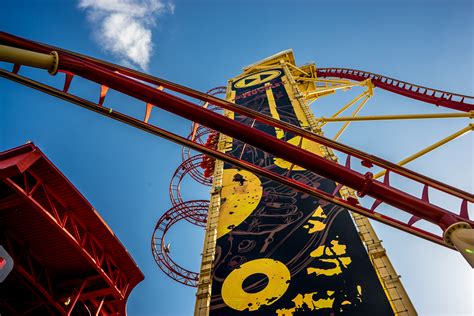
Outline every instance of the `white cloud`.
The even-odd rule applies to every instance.
[[[156,24],[156,20],[158,16],[168,12],[174,14],[175,5],[171,2],[165,2],[161,0],[79,0],[79,8],[86,10],[89,19],[95,28],[94,35],[99,44],[107,51],[111,52],[121,60],[121,62],[130,66],[137,66],[146,71],[152,54],[153,47],[152,38],[152,29]]]

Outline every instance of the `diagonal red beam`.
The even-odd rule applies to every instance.
[[[9,234],[4,234],[8,247],[8,251],[12,256],[15,263],[14,270],[24,278],[29,284],[33,286],[34,290],[40,293],[40,294],[49,304],[53,308],[62,315],[66,315],[66,311],[64,309],[53,297],[51,291],[44,287],[40,280],[40,276],[35,272],[43,270],[43,267],[37,267],[35,263],[36,260],[28,250],[26,247],[22,247],[20,243]],[[21,261],[19,256],[26,256],[28,264],[24,265],[22,264],[23,260]],[[49,279],[49,275],[43,273],[42,277]],[[15,246],[20,246],[17,250]],[[17,253],[21,250],[21,254]]]
[[[55,205],[52,201],[52,197],[64,210],[68,209],[66,204],[58,194],[42,181],[36,172],[30,169],[28,169],[24,174],[28,173],[37,181],[36,186],[42,186],[48,202],[48,206],[51,210],[50,214],[51,214],[58,224],[61,227],[67,231],[65,224],[67,220],[71,221],[72,226],[72,230],[71,234],[77,241],[81,243],[81,247],[87,245],[91,246],[87,250],[83,248],[86,253],[89,254],[100,268],[103,260],[107,259],[113,266],[112,270],[109,266],[109,271],[114,270],[118,271],[115,279],[111,273],[112,272],[104,271],[114,283],[118,290],[123,296],[128,291],[119,283],[126,279],[122,271],[118,269],[116,262],[111,258],[92,234],[85,229],[86,225],[82,221],[82,220],[73,214],[65,212],[62,218]],[[25,188],[24,193],[34,199],[35,196],[32,191],[27,191]],[[82,234],[78,231],[80,226],[85,233]],[[97,278],[101,276],[94,276]]]
[[[42,155],[36,151],[31,151],[16,156],[10,157],[5,157],[0,162],[0,179],[6,178],[16,174],[22,173],[23,171],[27,169],[38,160]]]
[[[474,195],[412,171],[396,164],[345,145],[324,137],[302,129],[286,122],[280,121],[253,110],[218,98],[212,95],[200,92],[181,85],[127,68],[104,61],[55,47],[30,41],[4,32],[0,32],[0,42],[3,41],[8,44],[25,49],[30,49],[38,52],[47,53],[56,50],[83,60],[89,61],[116,73],[120,73],[132,78],[160,86],[185,95],[198,99],[255,119],[266,124],[286,130],[334,149],[372,163],[386,169],[397,173],[403,176],[430,186],[439,190],[474,203]],[[69,76],[71,76],[71,72],[63,71]],[[474,97],[467,97],[472,100]]]
[[[80,297],[85,286],[87,282],[87,280],[86,280],[82,282],[81,286],[75,296],[72,303],[69,308],[67,314],[67,316],[70,316],[74,309]]]
[[[62,226],[60,221],[52,215],[52,213],[46,209],[43,205],[33,198],[33,196],[28,195],[24,190],[13,181],[8,178],[3,180],[5,184],[6,184],[11,188],[26,202],[39,211],[40,214],[66,237],[69,242],[78,250],[83,253],[86,260],[92,265],[114,292],[114,296],[118,298],[123,299],[125,294],[120,291],[117,287],[115,283],[111,278],[98,264],[94,257],[90,254],[80,245],[80,241],[70,232],[66,228]]]
[[[60,51],[60,70],[73,73],[87,79],[109,87],[145,102],[154,104],[165,110],[214,129],[291,162],[330,179],[348,186],[393,206],[436,224],[444,230],[451,224],[464,220],[457,215],[399,190],[372,179],[370,174],[362,174],[287,143],[265,133],[205,109],[178,97],[156,90],[145,84],[113,71],[98,63]],[[49,48],[31,42],[22,42],[23,48],[40,47],[40,51],[44,51]]]
[[[96,311],[95,316],[99,316],[102,312],[102,308],[105,300],[105,296],[104,299],[103,297],[99,304]]]
[[[287,186],[340,206],[411,234],[448,247],[452,247],[445,243],[442,237],[436,235],[418,228],[410,226],[393,218],[377,213],[373,211],[351,203],[328,193],[319,190],[272,172],[211,148],[205,146],[185,138],[139,120],[116,111],[111,112],[106,108],[93,103],[89,101],[73,95],[67,94],[59,90],[24,77],[13,75],[11,78],[17,82],[65,100],[100,114],[137,128],[149,133],[166,139],[185,146],[217,159],[227,162],[233,165],[250,171],[267,178],[278,182]],[[0,75],[3,74],[0,70]],[[470,222],[472,226],[474,223]]]
[[[100,298],[108,296],[113,294],[112,290],[109,288],[105,288],[101,289],[92,291],[85,292],[81,294],[79,299],[82,300],[100,299]]]
[[[99,65],[70,56],[61,54],[59,68],[63,70],[69,71],[89,80],[102,84],[147,103],[151,103],[165,110],[190,120],[209,127],[269,153],[275,156],[280,157],[315,173],[362,192],[393,206],[401,209],[438,225],[444,230],[451,225],[462,220],[459,216],[399,190],[385,185],[367,176],[283,141],[263,132],[208,110],[178,97],[155,89],[145,84],[113,72]]]

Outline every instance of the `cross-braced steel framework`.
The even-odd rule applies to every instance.
[[[73,311],[78,312],[82,307],[92,311],[97,315],[107,315],[125,312],[126,299],[135,285],[142,280],[143,276],[126,252],[111,233],[109,229],[85,200],[33,144],[28,144],[0,154],[0,224],[4,225],[0,234],[0,240],[15,261],[13,273],[19,275],[18,279],[32,289],[39,301],[33,301],[5,293],[0,296],[11,298],[0,306],[13,306],[19,314],[25,313],[22,306],[50,314],[70,315]],[[80,279],[73,274],[81,274]]]

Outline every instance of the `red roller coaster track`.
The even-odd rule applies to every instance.
[[[183,178],[188,174],[195,180],[199,183],[208,186],[212,186],[212,179],[204,177],[204,175],[199,170],[201,169],[200,164],[204,156],[205,155],[200,154],[191,157],[187,159],[179,165],[172,177],[169,188],[170,199],[173,206],[181,203],[185,201],[182,199],[181,190],[180,190]]]
[[[189,217],[199,219],[196,223],[205,223],[209,206],[209,201],[203,200],[196,200],[182,203],[175,205],[161,216],[156,225],[153,234],[151,247],[154,258],[158,266],[162,271],[175,280],[183,284],[191,286],[196,286],[199,278],[199,274],[186,269],[174,262],[170,255],[170,246],[165,244],[165,235],[173,225],[182,220],[188,220]]]
[[[195,129],[193,128],[191,133],[187,137],[188,139],[193,141],[202,145],[205,145],[206,141],[208,137],[213,131],[213,130],[201,125],[200,125]],[[186,161],[185,160],[190,158],[191,156],[191,149],[188,147],[183,147],[182,150],[182,161]]]
[[[169,256],[170,250],[170,244],[166,245],[165,236],[168,230],[179,221],[183,219],[197,226],[205,227],[207,220],[207,213],[210,201],[196,200],[184,202],[181,193],[181,187],[184,177],[188,175],[202,185],[208,186],[212,186],[211,167],[213,158],[202,154],[191,156],[191,148],[183,146],[182,153],[183,162],[177,168],[171,179],[169,189],[170,200],[172,204],[172,208],[167,211],[158,219],[152,238],[152,251],[155,261],[160,269],[173,279],[185,285],[196,287],[199,279],[199,273],[190,271],[173,261]],[[204,126],[193,123],[187,139],[208,147],[210,140],[215,139],[216,132]],[[217,87],[208,91],[207,94],[213,95],[226,94],[226,87]],[[203,102],[202,106],[214,111],[218,110],[221,108]]]
[[[402,81],[388,77],[364,71],[352,69],[340,68],[319,68],[317,71],[317,76],[327,78],[331,77],[349,79],[359,81],[370,79],[374,86],[391,92],[424,102],[461,111],[468,112],[473,110],[474,97],[443,91],[422,86]]]
[[[474,222],[468,218],[468,203],[474,202],[473,195],[424,176],[377,157],[360,151],[240,106],[194,90],[148,75],[96,59],[20,38],[6,33],[0,33],[0,43],[41,53],[49,53],[53,50],[57,51],[59,56],[59,71],[66,74],[63,91],[18,75],[19,66],[15,65],[13,72],[1,70],[0,75],[4,77],[95,111],[146,131],[192,148],[214,158],[219,159],[292,187],[418,236],[452,248],[444,242],[442,236],[412,226],[414,219],[420,218],[438,225],[444,232],[450,225],[464,221],[474,228]],[[132,117],[102,106],[108,88],[113,89],[230,136],[342,184],[357,190],[360,194],[373,197],[376,201],[370,209],[364,208],[351,199],[345,200],[333,194],[327,193],[245,162]],[[164,88],[247,116],[262,122],[294,133],[349,155],[345,165],[333,162],[253,128],[230,119],[210,110],[166,92],[155,89],[157,85]],[[97,104],[68,93],[68,88],[74,75],[100,84],[103,89]],[[467,111],[473,110],[472,98],[465,97],[461,100],[453,100],[460,95],[434,93],[430,97],[431,103]],[[458,199],[461,211],[449,211],[429,202],[427,193],[430,188],[438,189]],[[389,180],[390,173],[395,173],[407,179],[413,180],[424,186],[426,194],[416,197],[392,186]],[[349,162],[356,159],[369,168],[376,164],[388,172],[382,182],[374,180],[370,171],[364,174],[352,169]],[[389,204],[412,215],[412,220],[403,222],[375,211],[381,203]],[[418,99],[407,92],[408,86],[404,83],[404,94],[394,86],[389,89],[387,79],[374,76],[374,80],[387,84],[387,90]],[[355,80],[370,74],[359,72],[355,74],[326,70],[328,76],[353,75]]]

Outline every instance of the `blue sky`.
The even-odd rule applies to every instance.
[[[343,67],[360,69],[443,90],[473,95],[473,6],[472,1],[293,1],[175,1],[156,6],[157,2],[149,1],[145,12],[108,6],[112,1],[79,1],[32,0],[28,1],[5,1],[0,12],[0,30],[115,62],[145,68],[152,74],[203,91],[225,84],[228,79],[240,73],[242,67],[287,48],[293,48],[298,64],[313,61],[320,67]],[[169,180],[180,160],[180,147],[176,145],[6,80],[0,78],[0,151],[33,140],[94,206],[132,254],[146,278],[132,293],[128,305],[129,315],[191,315],[194,304],[194,289],[173,282],[157,268],[150,251],[151,234],[157,219],[170,205],[168,194]],[[420,315],[472,315],[474,273],[457,253],[376,223],[375,227]],[[353,123],[341,138],[342,142],[397,162],[410,154],[466,126],[469,119],[370,123]],[[409,165],[410,168],[468,191],[473,192],[473,137],[469,134]],[[203,231],[188,224],[178,224],[170,234],[174,258],[188,268],[198,270]],[[360,115],[399,113],[437,113],[450,111],[377,90],[374,97]],[[153,112],[153,122],[183,135],[189,133],[190,123],[158,110]],[[138,35],[131,43],[141,49],[135,54],[124,51],[119,40],[124,31],[104,28],[113,26],[125,28],[133,24]],[[312,107],[316,115],[329,115],[335,111],[336,103],[347,101],[355,91],[316,103]],[[136,114],[144,105],[121,95],[113,95],[114,106]],[[187,199],[207,199],[208,189],[187,181],[183,195]],[[71,91],[95,99],[98,94],[97,88],[78,81]],[[433,196],[444,206],[456,210],[459,206],[440,196]],[[339,125],[329,125],[326,134],[334,135]],[[121,11],[123,19],[106,19]],[[40,76],[39,71],[24,71],[33,76]],[[410,188],[415,195],[420,193],[418,188]]]

